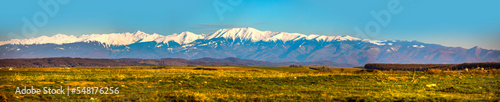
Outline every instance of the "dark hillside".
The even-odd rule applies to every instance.
[[[470,68],[473,68],[482,67],[486,69],[496,69],[500,68],[500,63],[492,62],[483,62],[481,63],[472,63],[452,64],[390,64],[376,63],[372,63],[366,64],[364,68],[369,69],[388,70],[398,70],[411,71],[415,70],[417,71],[421,71],[429,69],[439,69],[446,70],[444,69],[457,70],[462,70],[466,68],[472,69]]]

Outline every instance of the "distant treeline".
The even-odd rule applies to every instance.
[[[24,59],[0,59],[0,67],[26,68],[33,68],[56,67],[106,67],[129,66],[246,66],[245,64],[226,62],[217,62],[197,61],[182,59],[169,58],[161,59],[99,59],[81,58],[77,58],[61,57],[59,58],[46,58]]]
[[[472,63],[452,64],[391,64],[377,63],[373,63],[365,64],[364,68],[369,69],[388,70],[394,70],[413,71],[422,71],[430,69],[435,69],[448,70],[446,69],[455,70],[462,70],[466,68],[470,68],[469,69],[473,68],[482,67],[487,70],[488,69],[496,69],[500,68],[500,63],[496,62],[485,62],[481,63]]]
[[[355,65],[347,64],[341,64],[329,61],[303,62],[285,62],[277,63],[244,59],[235,58],[233,57],[221,59],[211,58],[203,58],[191,60],[186,59],[174,58],[152,59],[132,59],[128,58],[118,59],[103,59],[81,58],[57,57],[55,58],[44,58],[22,59],[0,59],[0,68],[6,67],[19,68],[34,68],[57,67],[105,67],[128,66],[287,66],[292,64],[296,65],[311,66],[328,66],[351,67]]]

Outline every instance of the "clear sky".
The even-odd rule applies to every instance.
[[[469,48],[474,46],[478,46],[488,49],[500,49],[500,0],[494,0],[174,0],[68,0],[15,0],[1,0],[0,5],[0,41],[16,38],[25,38],[36,37],[44,35],[51,36],[59,33],[71,35],[116,33],[142,31],[149,33],[157,33],[163,35],[168,35],[185,31],[189,31],[199,34],[203,33],[208,34],[218,29],[240,27],[251,27],[261,30],[267,30],[279,32],[289,32],[307,34],[334,35],[349,35],[357,37],[379,40],[415,40],[428,43],[442,44],[448,46]],[[367,28],[372,31],[377,31],[380,33],[364,36],[355,31],[356,26],[365,32],[366,25],[374,24],[379,24],[378,29],[372,25]],[[390,20],[386,16],[375,16],[369,12],[374,11],[379,14],[384,11],[388,11],[396,6],[399,13],[389,12]],[[46,6],[43,2],[55,2],[57,6],[52,5]],[[377,21],[377,17],[385,21],[386,26],[381,26],[382,22]],[[49,10],[43,9],[48,7]]]

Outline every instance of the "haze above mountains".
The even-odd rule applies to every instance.
[[[58,34],[51,37],[43,36],[37,38],[21,39],[15,39],[0,42],[0,59],[17,58],[31,58],[64,57],[99,58],[135,58],[150,59],[173,58],[198,59],[207,57],[212,58],[224,58],[231,57],[261,61],[267,61],[276,63],[287,62],[323,62],[325,61],[334,63],[356,65],[363,65],[367,63],[455,63],[474,62],[500,62],[500,51],[496,50],[489,50],[476,47],[469,49],[457,47],[448,47],[436,44],[431,44],[415,41],[409,41],[391,40],[381,41],[356,38],[347,35],[343,36],[307,35],[303,34],[282,32],[262,31],[252,28],[233,28],[229,29],[221,29],[211,34],[196,34],[187,31],[182,33],[165,36],[157,34],[149,34],[139,31],[132,33],[95,34],[78,36]]]

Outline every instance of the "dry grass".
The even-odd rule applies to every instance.
[[[273,67],[222,67],[201,66],[197,67],[106,67],[58,68],[30,68],[10,70],[6,69],[0,71],[0,101],[494,101],[499,99],[500,93],[499,83],[500,77],[496,74],[464,74],[460,71],[435,70],[431,71],[384,71],[360,69],[356,70],[337,69],[325,72],[303,68]],[[13,89],[20,86],[49,87],[62,85],[71,87],[96,86],[120,87],[120,95],[75,95],[68,97],[64,95],[13,95]],[[197,68],[217,69],[215,70],[193,70]]]

